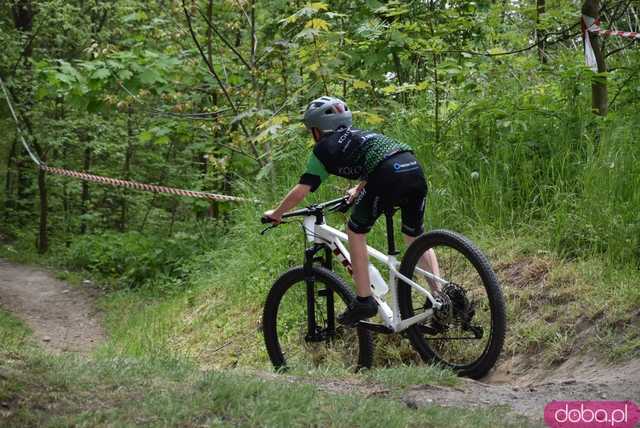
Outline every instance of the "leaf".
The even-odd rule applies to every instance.
[[[155,140],[155,143],[159,145],[166,145],[170,140],[169,136],[164,135],[162,136],[161,136]]]
[[[315,3],[311,3],[310,7],[317,12],[320,11],[324,11],[328,10],[328,6],[326,3],[322,2],[313,2]]]
[[[36,92],[36,97],[38,100],[42,100],[48,96],[49,95],[49,91],[47,87],[45,86],[39,86]]]
[[[171,130],[169,128],[163,127],[154,127],[153,129],[152,127],[152,132],[157,136],[164,136],[170,134]]]
[[[123,18],[123,22],[127,23],[134,22],[142,21],[147,19],[147,15],[144,11],[140,11],[128,15]]]
[[[153,138],[153,134],[151,131],[147,130],[140,133],[138,137],[140,141],[144,143],[148,142]]]
[[[142,84],[152,84],[156,82],[161,80],[159,74],[153,70],[151,69],[146,69],[140,74],[139,78]]]
[[[316,36],[320,33],[318,29],[310,28],[306,28],[294,36],[294,39],[302,38],[306,39],[310,41],[313,40],[314,36]]]
[[[101,69],[97,69],[92,75],[91,78],[94,79],[103,80],[109,77],[111,73],[109,69],[103,68],[99,68]]]
[[[380,124],[384,122],[384,118],[381,116],[377,114],[369,112],[361,111],[355,111],[357,112],[353,112],[358,116],[363,116],[364,121],[371,125],[375,125]]]
[[[272,162],[269,162],[261,168],[256,177],[256,180],[261,180],[267,176],[273,168],[273,166]]]
[[[425,80],[415,86],[415,89],[419,91],[422,91],[428,89],[431,83]]]
[[[118,73],[118,77],[122,80],[129,80],[133,75],[133,74],[130,70],[124,69],[125,70],[120,70]]]
[[[329,23],[323,19],[315,18],[316,19],[312,19],[306,23],[305,28],[313,28],[319,30],[323,30],[328,31],[329,29]]]
[[[364,89],[371,88],[371,86],[368,82],[360,80],[354,80],[352,84],[353,88],[356,89]]]
[[[73,77],[69,75],[64,73],[56,72],[55,74],[55,78],[56,78],[58,82],[62,82],[67,84],[70,85],[73,83]]]

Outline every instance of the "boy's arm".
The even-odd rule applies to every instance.
[[[264,215],[279,223],[282,221],[282,215],[290,210],[300,203],[310,192],[315,191],[320,184],[328,175],[326,169],[320,160],[312,153],[307,164],[306,172],[302,175],[298,184],[294,186],[277,207],[273,210],[265,212]]]
[[[311,187],[305,184],[296,184],[275,209],[265,212],[265,216],[273,219],[276,223],[280,223],[282,220],[282,215],[296,206],[310,193]]]

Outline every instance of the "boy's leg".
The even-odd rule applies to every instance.
[[[439,277],[440,275],[440,271],[436,255],[434,249],[429,249],[423,254],[418,262],[418,266],[423,269]],[[442,287],[438,282],[428,279],[429,284],[432,292],[440,292]],[[410,236],[404,233],[404,240],[407,246],[408,247],[414,240],[415,242],[416,237]]]
[[[409,197],[408,195],[401,205],[402,221],[402,231],[404,236],[404,240],[408,247],[417,237],[424,233],[423,221],[426,206],[427,186],[422,169],[407,172],[403,177],[407,185]],[[418,262],[418,267],[440,277],[440,269],[434,249],[429,249],[423,254]],[[427,279],[432,292],[437,292],[441,291],[441,285],[436,281]]]
[[[356,287],[356,292],[358,296],[363,297],[371,296],[370,280],[368,270],[368,256],[366,246],[366,234],[353,232],[350,227],[347,227],[347,231],[349,248],[353,273],[353,277]]]
[[[338,316],[338,322],[348,326],[354,326],[360,321],[371,317],[377,314],[378,308],[377,303],[371,294],[370,280],[368,270],[368,257],[366,245],[366,235],[370,230],[378,215],[376,208],[378,198],[369,192],[366,186],[355,202],[350,219],[347,226],[347,231],[353,276],[356,287],[357,299],[350,304],[348,309]]]

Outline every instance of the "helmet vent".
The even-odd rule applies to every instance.
[[[329,115],[334,113],[333,112],[331,109],[327,109],[326,111],[325,109],[325,114]]]

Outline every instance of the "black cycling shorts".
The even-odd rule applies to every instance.
[[[423,223],[427,191],[427,184],[421,166],[411,152],[401,152],[381,162],[370,175],[366,185],[356,199],[348,225],[351,230],[356,233],[368,233],[379,216],[387,209],[395,207],[401,207],[402,232],[415,238],[424,232]]]

